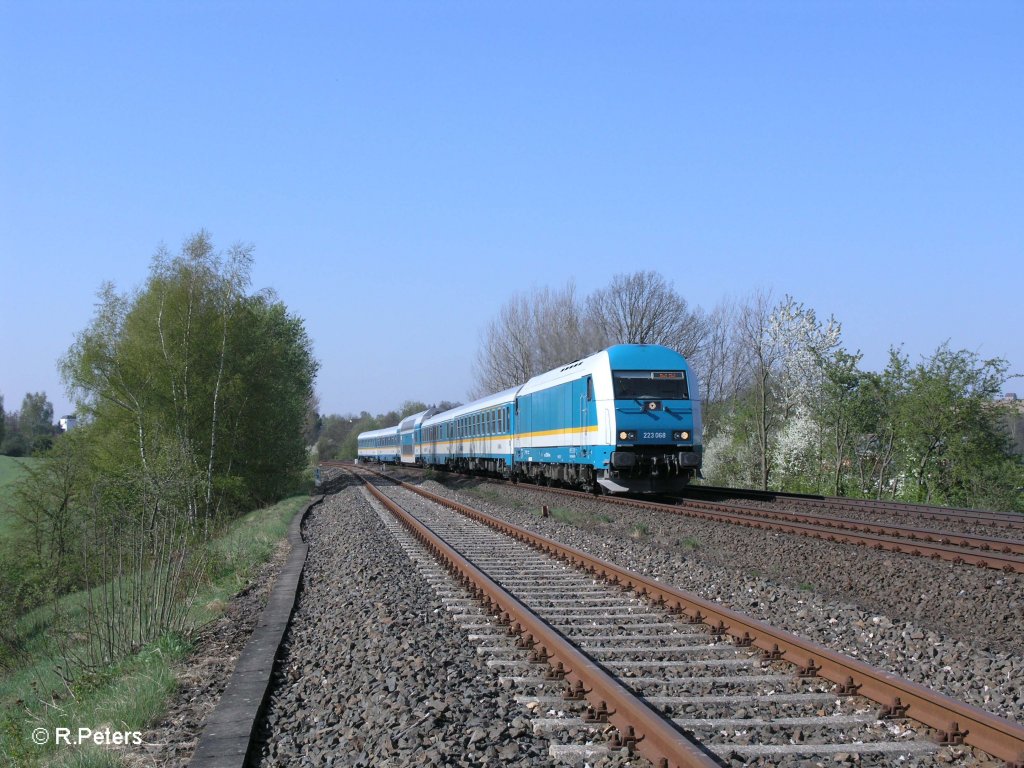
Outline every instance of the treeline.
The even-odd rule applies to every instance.
[[[844,347],[840,322],[833,317],[824,319],[790,296],[779,298],[762,291],[738,300],[726,300],[707,310],[688,303],[660,273],[645,271],[614,276],[607,287],[580,298],[571,282],[561,289],[542,288],[507,300],[483,333],[475,362],[472,397],[523,383],[527,378],[616,343],[655,343],[674,348],[688,358],[697,376],[704,405],[705,475],[709,483],[1024,511],[1021,492],[1024,478],[1020,457],[1012,455],[1009,428],[1021,418],[1000,395],[1009,375],[1004,359],[981,360],[975,353],[941,344],[927,358],[915,363],[895,345],[883,372],[863,370],[861,353]]]
[[[706,433],[705,476],[713,483],[1005,510],[1024,509],[1020,492],[1024,477],[1020,457],[1012,456],[1005,409],[998,399],[1007,376],[1003,360],[981,360],[975,353],[942,345],[917,364],[897,348],[891,349],[887,366],[880,372],[863,370],[860,355],[843,349],[839,337],[823,339],[812,327],[799,330],[795,338],[774,332],[787,307],[784,303],[769,312],[768,332],[754,348],[753,379],[743,380],[731,398],[707,404],[714,430]]]
[[[44,392],[26,393],[23,399],[20,410],[9,412],[4,411],[4,397],[0,394],[0,454],[15,457],[30,456],[36,453],[47,451],[52,446],[54,438],[62,431],[53,423],[54,413],[53,407]]]
[[[203,545],[233,517],[298,490],[309,467],[303,432],[317,367],[304,326],[270,291],[250,292],[251,246],[237,246],[218,254],[206,232],[188,238],[179,254],[158,250],[143,288],[122,294],[106,283],[100,291],[96,314],[61,360],[61,374],[76,403],[78,427],[59,438],[16,488],[6,514],[18,523],[0,564],[0,598],[5,628],[27,610],[77,590],[89,596],[84,616],[68,629],[74,636],[87,638],[88,662],[117,659],[169,631],[180,630],[192,596],[207,570]]]

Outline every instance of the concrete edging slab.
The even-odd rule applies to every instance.
[[[256,722],[263,710],[277,653],[288,625],[295,603],[308,548],[301,535],[301,526],[308,512],[326,497],[315,496],[289,525],[288,538],[291,548],[288,558],[278,575],[267,603],[241,653],[226,687],[215,709],[205,720],[199,742],[189,764],[193,768],[243,768],[246,764]]]

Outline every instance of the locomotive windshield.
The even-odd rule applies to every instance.
[[[683,400],[688,399],[688,390],[685,371],[614,371],[613,375],[614,399],[640,399]]]

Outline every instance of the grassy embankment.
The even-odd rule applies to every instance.
[[[81,617],[88,595],[79,592],[61,599],[55,612],[52,606],[36,610],[18,619],[18,633],[26,639],[24,657],[14,670],[0,673],[0,765],[33,768],[44,765],[65,768],[112,768],[123,764],[115,749],[90,745],[85,747],[53,746],[54,728],[86,728],[124,732],[143,731],[161,715],[176,685],[173,667],[191,650],[186,637],[167,636],[141,650],[138,654],[90,674],[79,673],[68,687],[57,670],[65,658],[54,642],[57,614],[63,614],[62,622]],[[249,583],[258,567],[268,560],[287,532],[288,524],[309,498],[299,495],[233,521],[208,547],[208,573],[189,616],[189,625],[197,628],[221,614],[231,596]],[[32,742],[33,729],[47,729],[51,742],[41,747]]]
[[[0,543],[7,541],[12,529],[14,521],[5,510],[5,500],[10,486],[24,474],[24,467],[33,465],[39,459],[29,458],[18,458],[6,456],[0,456]]]

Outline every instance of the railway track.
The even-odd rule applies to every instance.
[[[829,517],[727,503],[682,499],[675,503],[656,502],[633,497],[598,496],[568,489],[520,484],[519,487],[611,504],[670,513],[765,530],[804,536],[835,543],[845,543],[885,551],[947,561],[957,564],[994,569],[1009,573],[1024,573],[1024,540],[974,535],[916,527],[882,524],[846,518]]]
[[[787,504],[812,510],[885,516],[890,519],[895,515],[917,520],[924,520],[982,526],[988,528],[1001,528],[1024,531],[1024,515],[959,508],[951,508],[886,500],[856,499],[842,497],[730,488],[712,486],[694,485],[687,488],[683,497],[690,499],[706,499],[710,500],[736,498]]]
[[[748,521],[756,527],[769,521],[793,524],[779,530],[822,538],[821,529],[831,529],[851,535],[845,537],[832,539],[897,551],[909,553],[996,568],[1009,572],[1024,573],[1024,540],[974,535],[916,527],[876,523],[862,520],[783,511],[718,502],[706,502],[682,499],[676,504],[667,505],[670,510],[691,508],[724,513],[720,520],[746,525]]]
[[[1024,765],[1024,728],[703,600],[569,548],[413,486],[402,484],[373,492],[482,602],[480,606],[457,605],[476,640],[512,678],[540,688],[523,703],[564,709],[564,695],[587,697],[588,706],[582,718],[562,717],[544,727],[562,729],[588,722],[614,726],[613,746],[638,751],[657,765],[716,765],[729,760],[782,762],[804,756],[855,755],[871,764],[892,765],[900,755],[926,755],[940,748],[902,718],[909,716],[933,729],[939,743],[972,745],[1015,766]],[[455,517],[440,507],[460,512]]]

